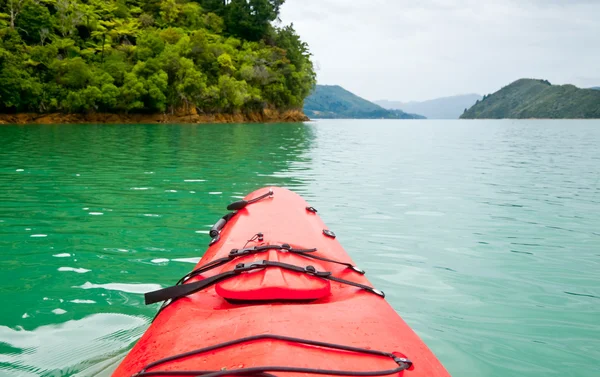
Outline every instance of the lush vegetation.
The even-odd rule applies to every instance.
[[[375,101],[375,103],[387,109],[399,109],[409,113],[414,113],[423,115],[428,119],[458,119],[463,113],[465,108],[468,108],[475,104],[477,100],[482,100],[481,96],[477,94],[467,94],[448,97],[444,97],[420,102],[415,101],[407,102],[380,100],[382,101]]]
[[[259,111],[264,108],[299,109],[315,85],[315,76],[307,45],[302,42],[292,26],[274,27],[282,0],[0,0],[0,113],[30,112],[105,112],[170,113],[195,111],[209,113],[227,113]]]
[[[346,118],[369,119],[413,119],[424,118],[420,116],[406,113],[400,110],[387,110],[352,93],[339,86],[317,85],[314,91],[305,101],[304,111],[306,115],[312,118]]]
[[[600,118],[600,91],[578,88],[572,85],[553,86],[546,80],[521,79],[505,87],[493,94],[485,96],[472,107],[464,112],[462,119],[542,118],[550,119],[555,118]]]

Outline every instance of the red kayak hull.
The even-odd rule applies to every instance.
[[[450,376],[430,350],[382,297],[356,287],[274,267],[242,274],[175,301],[163,310],[114,373],[114,377],[129,377],[141,371],[149,364],[163,358],[250,336],[270,334],[383,351],[410,359],[414,365],[409,369],[394,375],[417,377],[443,377]],[[324,234],[325,225],[317,214],[307,210],[308,204],[297,194],[283,188],[272,188],[273,196],[249,205],[237,213],[222,230],[220,241],[209,248],[197,267],[228,255],[231,250],[251,246],[288,244],[296,248],[317,248],[315,255],[347,263],[354,263],[337,240]],[[236,370],[242,368],[276,366],[352,371],[393,370],[394,362],[381,357],[303,345],[288,341],[264,339],[225,348],[167,363],[148,370],[175,371],[201,370],[206,371]],[[278,261],[304,267],[310,265],[321,271],[329,271],[335,277],[362,284],[372,286],[365,276],[342,265],[311,259],[275,250],[269,250],[263,253],[241,257],[185,283],[192,283],[231,270],[238,264],[261,260]],[[246,201],[263,195],[269,189],[261,189],[247,196]],[[309,375],[304,373],[274,372],[275,376]],[[260,231],[264,236],[262,241],[247,241]],[[172,277],[173,284],[179,277]]]

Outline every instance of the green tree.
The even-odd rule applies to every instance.
[[[116,108],[118,103],[120,92],[117,86],[109,83],[102,85],[101,90],[101,94],[100,101],[101,109],[105,111],[111,111]]]
[[[245,81],[239,81],[229,76],[220,76],[218,81],[219,95],[218,107],[220,111],[229,112],[234,112],[240,110],[248,99],[250,97],[247,84]]]
[[[9,16],[11,29],[15,30],[15,22],[21,11],[25,0],[6,0],[6,10]]]
[[[230,55],[226,53],[224,53],[219,56],[218,55],[217,61],[223,73],[231,74],[232,73],[236,71],[233,61]]]
[[[32,43],[39,43],[45,41],[52,27],[52,18],[48,8],[33,0],[27,0],[24,4],[15,22],[15,25],[23,40]]]
[[[90,68],[82,58],[78,57],[73,59],[67,59],[60,61],[59,60],[55,61],[52,68],[54,69],[57,82],[66,87],[72,89],[81,89],[86,87],[92,77],[92,73]]]
[[[84,18],[84,14],[78,3],[74,0],[57,0],[55,5],[56,9],[56,13],[55,17],[58,29],[59,29],[63,37],[71,36],[75,31],[77,26],[83,22]]]
[[[283,4],[285,0],[231,0],[227,8],[225,15],[227,31],[231,34],[250,41],[257,41],[265,37],[271,29],[271,22],[277,19],[281,5]]]
[[[126,111],[129,111],[139,109],[143,109],[144,107],[143,97],[147,94],[147,90],[145,89],[144,82],[138,79],[138,77],[132,72],[125,74],[124,83],[120,91],[120,108]]]
[[[153,30],[149,30],[141,33],[137,39],[136,58],[143,61],[157,56],[161,54],[165,47],[165,42],[157,32]]]
[[[175,24],[179,17],[181,10],[180,5],[174,0],[165,0],[161,1],[160,8],[161,9],[160,14],[161,17],[166,24],[171,25]]]
[[[201,7],[208,12],[211,12],[220,16],[224,16],[227,6],[227,0],[200,0],[198,1]]]

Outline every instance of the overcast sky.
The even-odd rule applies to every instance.
[[[281,13],[283,24],[293,23],[299,34],[309,44],[317,70],[319,84],[336,84],[370,100],[422,100],[458,94],[472,93],[485,94],[493,92],[519,78],[534,78],[547,79],[554,84],[571,83],[581,87],[600,86],[600,0],[286,0]]]

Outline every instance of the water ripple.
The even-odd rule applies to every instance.
[[[313,205],[358,265],[366,269],[370,280],[387,294],[387,300],[415,330],[455,376],[507,376],[536,377],[542,374],[584,377],[600,376],[600,317],[597,312],[600,293],[600,171],[600,122],[472,121],[322,121],[305,124],[251,125],[110,125],[0,126],[0,253],[3,261],[0,290],[5,305],[0,313],[0,376],[107,376],[144,330],[157,307],[144,305],[142,294],[174,283],[198,262],[209,242],[208,231],[229,204],[253,190],[270,184],[294,189]]]

